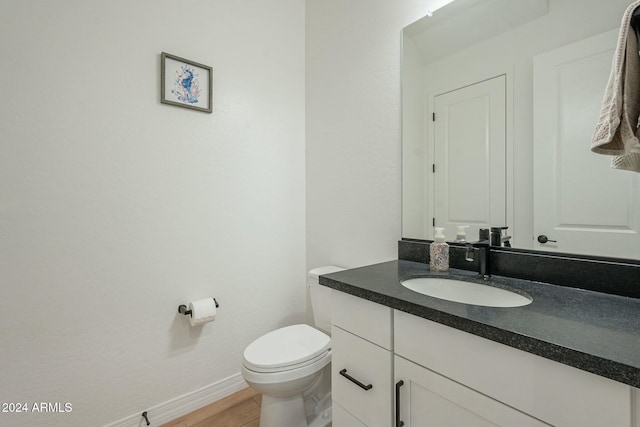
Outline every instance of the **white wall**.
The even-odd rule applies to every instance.
[[[403,34],[402,55],[402,190],[402,237],[426,238],[433,225],[429,220],[430,202],[433,197],[428,194],[429,189],[427,185],[433,170],[426,166],[433,163],[430,159],[430,151],[424,142],[428,120],[425,116],[427,109],[425,103],[424,77],[419,52],[411,38]]]
[[[397,258],[397,242],[401,235],[401,111],[400,89],[401,29],[426,14],[428,7],[434,9],[443,1],[405,0],[399,1],[377,0],[306,0],[306,50],[307,78],[306,82],[307,206],[307,263],[309,267],[331,264],[353,267]]]
[[[109,423],[239,373],[242,350],[251,340],[270,329],[305,319],[304,3],[296,0],[166,1],[0,0],[0,300],[0,402],[71,402],[71,414],[0,414],[0,425],[89,426]],[[159,104],[159,57],[161,50],[214,66],[214,111],[212,115]],[[181,302],[214,295],[221,304],[217,321],[195,330],[176,311]]]

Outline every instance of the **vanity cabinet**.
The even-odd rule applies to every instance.
[[[332,369],[333,426],[338,427],[389,427],[392,423],[392,407],[393,401],[392,392],[392,309],[363,299],[339,292],[332,291]]]
[[[549,425],[561,427],[635,427],[632,399],[636,396],[633,387],[488,340],[456,329],[396,310],[394,314],[395,382],[403,381],[404,385],[399,388],[400,413],[406,426],[432,425],[437,426],[462,425],[484,425],[480,421],[452,423],[450,419],[473,420],[476,416],[502,426],[536,426]],[[429,417],[431,424],[415,423],[420,416]],[[434,422],[431,416],[443,423]],[[408,424],[410,418],[414,423]]]
[[[481,427],[486,425],[535,427],[548,425],[560,427],[640,427],[640,391],[630,386],[416,316],[338,291],[332,290],[332,390],[334,427],[395,426],[400,419],[405,427],[470,425]]]

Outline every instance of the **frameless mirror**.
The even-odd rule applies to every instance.
[[[404,238],[432,239],[434,226],[445,227],[447,240],[454,240],[457,225],[469,225],[467,240],[477,240],[479,228],[507,226],[513,247],[626,258],[640,259],[640,174],[610,169],[610,157],[590,152],[591,137],[597,121],[615,50],[621,20],[630,0],[457,0],[405,28],[403,32],[402,95],[403,103],[403,179],[402,234]]]

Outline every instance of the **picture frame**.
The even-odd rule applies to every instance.
[[[161,56],[161,103],[209,113],[213,112],[213,71],[212,67],[194,61],[188,60],[162,51]]]

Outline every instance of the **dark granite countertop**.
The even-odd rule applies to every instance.
[[[413,261],[397,260],[320,276],[320,284],[350,294],[476,335],[500,343],[636,387],[640,387],[640,299],[498,276],[484,280],[475,272],[453,269],[446,273],[431,273],[427,265]],[[533,303],[521,307],[503,308],[476,306],[442,300],[417,293],[402,286],[400,280],[415,277],[431,277],[435,276],[471,281],[504,288],[532,297]]]

